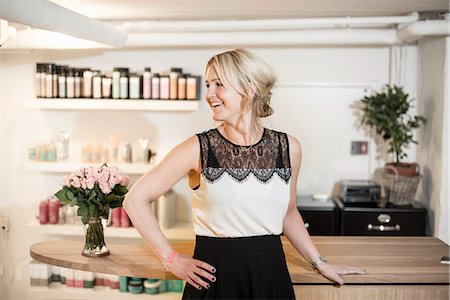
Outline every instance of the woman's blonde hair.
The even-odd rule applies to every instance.
[[[262,126],[260,118],[264,118],[273,114],[273,110],[270,105],[271,95],[271,89],[275,86],[277,79],[275,74],[271,68],[262,60],[258,57],[245,49],[236,49],[218,54],[212,57],[207,63],[205,71],[207,71],[209,67],[214,66],[218,76],[225,88],[240,94],[243,98],[241,105],[241,114],[238,123],[242,122],[244,117],[243,113],[250,110],[251,112],[252,127]]]

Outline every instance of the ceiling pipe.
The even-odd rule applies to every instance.
[[[125,47],[181,47],[185,46],[194,47],[211,46],[215,47],[230,46],[287,46],[310,45],[389,45],[399,43],[395,29],[318,29],[315,30],[281,31],[276,33],[264,31],[238,32],[231,34],[224,32],[208,32],[200,34],[196,33],[155,33],[137,34],[129,33],[128,41]]]
[[[22,24],[33,27],[66,34],[72,36],[97,42],[116,47],[122,47],[127,42],[127,36],[125,32],[111,25],[92,19],[72,11],[47,0],[17,1],[0,0],[0,18],[8,21]]]
[[[417,40],[425,36],[446,36],[450,35],[450,21],[446,15],[446,20],[432,20],[420,21],[410,24],[404,26],[398,29],[397,34],[398,39],[403,42],[409,43]]]
[[[148,33],[171,32],[205,32],[256,31],[279,30],[289,30],[308,29],[360,27],[378,27],[401,24],[408,24],[419,20],[419,15],[416,11],[406,16],[372,17],[355,17],[331,18],[284,19],[252,20],[215,20],[187,21],[138,21],[126,22],[117,27],[129,33]]]

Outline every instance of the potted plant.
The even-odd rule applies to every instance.
[[[426,119],[418,115],[412,116],[408,113],[410,109],[412,100],[410,99],[408,94],[404,92],[403,88],[395,85],[385,85],[381,91],[370,96],[366,96],[360,100],[362,103],[361,109],[363,113],[361,120],[361,125],[371,127],[388,145],[387,153],[393,153],[396,161],[385,164],[396,169],[399,175],[408,176],[413,176],[418,174],[418,165],[415,163],[406,163],[401,161],[408,156],[405,150],[412,143],[419,144],[413,138],[412,130],[420,127],[420,125],[426,123]]]

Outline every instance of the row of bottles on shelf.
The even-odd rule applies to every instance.
[[[51,196],[41,201],[40,200],[37,218],[40,225],[51,224],[55,225],[72,224],[79,224],[81,227],[81,221],[77,214],[77,206],[62,205],[61,201],[54,196]],[[162,229],[170,228],[175,223],[176,217],[176,193],[169,191],[152,203],[152,208],[159,224]],[[126,212],[123,207],[111,209],[109,215],[106,225],[113,227],[132,227],[133,225]]]
[[[129,68],[121,67],[114,67],[112,71],[103,73],[99,70],[95,70],[90,68],[76,68],[65,65],[57,65],[53,63],[36,63],[36,96],[39,98],[90,98],[99,99],[103,98],[108,99],[150,99],[173,100],[195,100],[200,98],[200,76],[183,73],[181,68],[171,68],[169,73],[153,73],[150,67],[144,68],[143,72],[130,73]]]
[[[109,134],[108,142],[102,141],[93,141],[83,144],[81,151],[81,161],[85,163],[102,163],[106,162],[111,163],[150,163],[155,154],[151,151],[149,139],[145,138],[139,138],[137,142],[131,143],[125,140],[121,141],[118,136],[114,134]],[[56,138],[52,142],[28,148],[28,159],[31,161],[45,161],[49,162],[64,161],[68,159],[69,155],[69,143],[70,133],[66,131],[57,134]]]
[[[102,286],[117,290],[121,292],[129,292],[135,294],[143,293],[154,294],[158,294],[168,292],[183,292],[184,282],[181,280],[162,280],[150,278],[145,278],[129,277],[110,274],[98,273],[53,266],[33,260],[29,265],[30,286],[47,286],[54,282],[73,288],[92,288]]]
[[[68,205],[63,205],[54,195],[48,198],[43,200],[39,203],[39,210],[37,218],[39,220],[39,224],[43,225],[48,224],[57,224],[61,225],[68,224],[81,224],[81,221],[77,214],[77,207]],[[124,207],[115,208],[110,211],[110,216],[107,221],[107,225],[114,227],[131,227],[132,224],[126,212],[123,208]]]

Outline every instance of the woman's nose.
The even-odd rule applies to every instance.
[[[209,86],[206,91],[206,96],[209,100],[212,96],[213,98],[216,94],[216,91],[214,87],[213,86]]]

